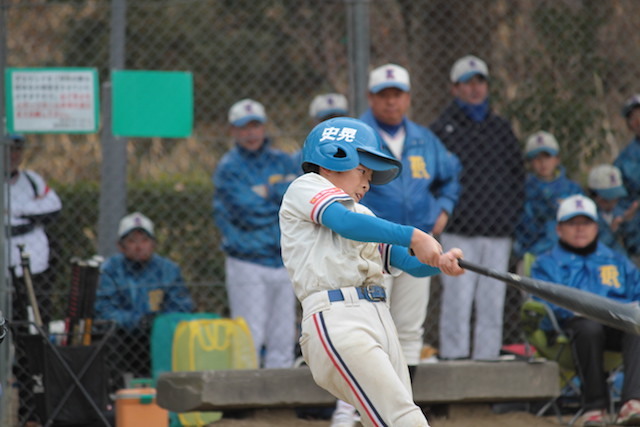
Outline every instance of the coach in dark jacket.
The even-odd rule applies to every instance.
[[[458,157],[463,165],[460,178],[461,196],[441,240],[444,248],[458,247],[463,250],[466,259],[502,271],[507,270],[512,243],[511,237],[522,205],[525,171],[519,144],[508,121],[490,111],[488,95],[488,68],[483,60],[471,55],[457,60],[451,71],[452,92],[455,99],[430,127],[450,151]],[[502,341],[502,331],[505,285],[495,280],[468,272],[464,276],[442,278],[443,296],[440,324],[440,356],[446,359],[472,358],[477,359],[494,359],[498,357]],[[473,352],[470,343],[470,322],[473,303],[476,309],[476,318],[473,336]]]

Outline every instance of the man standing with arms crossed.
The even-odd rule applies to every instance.
[[[443,247],[460,247],[468,260],[501,271],[508,269],[514,227],[518,220],[523,199],[525,171],[520,146],[508,121],[492,112],[489,105],[489,75],[486,62],[470,54],[456,61],[451,71],[453,101],[430,127],[450,151],[457,156],[462,164],[460,200],[449,223],[447,231],[440,237]],[[505,283],[469,272],[464,278],[442,278],[443,290],[440,323],[440,357],[447,359],[471,358],[476,359],[497,359],[501,348],[505,291]],[[470,327],[472,308],[475,303],[475,320],[473,351],[470,351]]]

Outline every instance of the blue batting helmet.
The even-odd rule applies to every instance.
[[[347,117],[339,117],[322,122],[313,128],[305,140],[302,152],[302,162],[314,164],[335,171],[346,171],[356,168],[360,163],[373,171],[372,184],[385,184],[396,178],[400,174],[402,167],[401,162],[383,152],[381,148],[381,142],[376,132],[368,125],[360,120]]]

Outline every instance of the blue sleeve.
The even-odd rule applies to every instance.
[[[624,262],[626,273],[626,285],[630,287],[627,293],[630,301],[640,302],[640,270],[636,266],[629,258],[625,256],[624,258]]]
[[[390,263],[392,266],[400,269],[415,277],[425,277],[435,275],[441,272],[439,268],[430,266],[422,263],[414,256],[410,255],[406,247],[398,246],[392,246],[391,250]]]
[[[339,202],[334,202],[327,207],[321,218],[322,225],[334,231],[343,237],[356,241],[395,244],[403,246],[406,248],[410,246],[411,239],[414,229],[413,227],[396,224],[374,216],[353,212],[349,210]]]
[[[437,182],[434,193],[440,206],[447,214],[451,215],[455,206],[458,202],[461,188],[459,181],[459,176],[462,169],[461,163],[458,157],[452,153],[447,151],[438,139],[441,148],[438,151],[438,162],[442,169],[442,173]]]
[[[552,259],[550,255],[544,255],[535,260],[531,268],[531,277],[535,279],[542,280],[549,282],[562,284],[562,278],[557,275],[554,266],[558,264]],[[542,301],[549,305],[553,311],[559,324],[561,327],[570,318],[575,316],[572,312],[547,301],[541,298],[534,296],[533,298],[537,300]],[[551,323],[548,319],[543,320],[542,328],[546,330],[552,330]]]
[[[123,309],[125,302],[121,300],[118,288],[118,278],[113,276],[116,272],[103,270],[100,275],[99,284],[96,296],[95,310],[96,314],[96,318],[103,319],[113,320],[120,326],[127,328],[132,328],[136,323],[136,314],[132,311]]]
[[[172,274],[174,278],[166,289],[166,291],[163,303],[162,311],[166,313],[173,312],[192,312],[194,307],[193,301],[192,301],[189,290],[185,285],[182,277],[180,268],[177,266],[173,266],[173,270]]]

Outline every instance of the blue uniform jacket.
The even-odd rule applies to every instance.
[[[640,301],[640,272],[628,258],[599,242],[595,251],[587,256],[581,256],[567,251],[557,244],[548,252],[537,257],[532,266],[531,275],[534,278],[564,285],[586,291],[621,302]],[[569,310],[550,304],[561,327],[569,319],[575,315]],[[541,328],[552,331],[551,322],[546,319],[541,323]]]
[[[634,200],[640,200],[640,139],[636,136],[622,151],[613,164],[619,168],[622,174],[624,185],[629,195],[620,202],[623,208],[628,208]],[[636,255],[640,254],[640,212],[637,212],[632,220],[624,223],[621,232],[623,236],[624,245],[630,254]]]
[[[97,291],[95,309],[97,318],[114,320],[118,325],[130,331],[138,326],[141,319],[147,315],[156,313],[183,312],[191,312],[195,308],[189,292],[184,283],[179,266],[164,257],[154,254],[149,262],[143,266],[139,264],[126,259],[121,253],[108,258],[102,265],[99,286]],[[159,310],[154,311],[152,305],[155,298],[159,299],[160,305]]]
[[[559,203],[564,199],[575,194],[584,194],[580,185],[566,177],[564,168],[559,166],[556,178],[551,181],[544,181],[540,179],[533,173],[529,173],[525,181],[525,198],[522,215],[515,231],[514,255],[520,259],[527,252],[538,255],[551,249],[557,240],[556,228],[556,216]]]
[[[290,183],[299,173],[288,154],[270,147],[269,141],[266,139],[262,148],[254,152],[246,150],[237,144],[222,157],[213,176],[215,191],[213,202],[213,215],[216,223],[222,234],[222,249],[227,255],[243,260],[271,267],[283,267],[280,249],[280,234],[278,213],[283,196]],[[263,186],[267,189],[265,198],[252,189],[257,186]]]
[[[613,231],[608,223],[602,215],[602,211],[598,208],[598,228],[599,232],[598,235],[599,241],[603,243],[612,249],[617,251],[628,257],[628,253],[626,249],[620,242],[629,223],[623,223],[614,233]],[[618,203],[613,211],[613,216],[614,218],[622,216],[626,210]]]
[[[457,158],[446,150],[443,144],[430,130],[405,118],[403,120],[406,136],[401,159],[403,166],[401,175],[390,183],[383,185],[372,185],[370,189],[361,202],[372,210],[376,216],[401,224],[413,226],[427,232],[431,231],[440,213],[445,210],[450,216],[459,197],[460,189],[458,178],[461,166]],[[364,122],[381,132],[370,109],[361,118]],[[384,151],[391,156],[393,155],[383,141]]]

